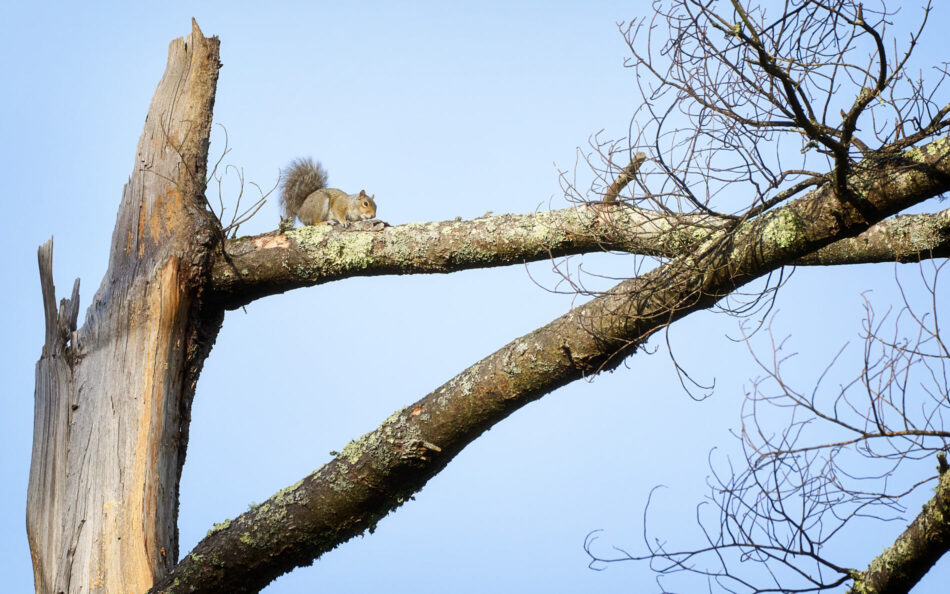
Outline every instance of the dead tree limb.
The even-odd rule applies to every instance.
[[[81,329],[76,330],[78,291],[56,311],[52,275],[52,242],[39,249],[47,330],[43,354],[37,366],[33,452],[28,489],[27,525],[37,592],[141,592],[147,590],[177,559],[178,484],[186,445],[190,402],[199,370],[221,323],[222,313],[203,309],[201,296],[210,274],[211,248],[216,242],[214,222],[204,203],[208,141],[219,63],[217,38],[205,38],[195,23],[189,36],[170,43],[166,72],[153,97],[129,182],[125,186],[112,243],[108,270]]]

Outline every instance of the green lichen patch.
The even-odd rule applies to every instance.
[[[295,241],[304,249],[313,249],[322,245],[326,237],[332,230],[330,225],[323,224],[317,225],[307,225],[287,232],[287,236]]]
[[[909,160],[921,162],[931,162],[942,159],[950,158],[950,136],[937,139],[922,146],[913,148],[905,151],[904,156]]]
[[[762,232],[762,236],[765,241],[772,243],[782,249],[788,249],[792,247],[801,239],[802,231],[802,221],[796,212],[790,208],[784,208],[777,212],[769,219]]]
[[[331,266],[343,270],[367,269],[373,262],[372,249],[375,233],[361,232],[359,233],[343,233],[327,238],[324,256],[331,262]]]
[[[206,537],[210,536],[216,532],[226,529],[230,526],[232,520],[228,519],[223,522],[219,523],[214,523],[212,528],[206,533]]]

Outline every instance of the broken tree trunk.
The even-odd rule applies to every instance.
[[[211,253],[221,231],[206,209],[204,196],[208,143],[219,63],[217,38],[205,38],[195,22],[191,34],[170,43],[166,71],[152,99],[130,179],[125,187],[113,236],[108,270],[81,327],[78,331],[78,282],[57,313],[52,278],[52,240],[40,248],[39,258],[47,337],[36,370],[34,434],[27,507],[27,527],[37,592],[144,592],[177,561],[177,517],[179,480],[187,439],[189,409],[198,373],[220,326],[221,314],[203,309],[202,290],[210,273]]]

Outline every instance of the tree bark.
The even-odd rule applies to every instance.
[[[463,221],[416,223],[387,227],[365,223],[353,223],[352,228],[371,227],[367,230],[339,231],[327,225],[305,226],[286,233],[276,232],[228,241],[229,261],[219,260],[214,267],[212,291],[216,299],[229,309],[239,307],[257,298],[299,287],[319,284],[346,277],[388,274],[441,273],[542,260],[558,256],[605,250],[623,250],[660,256],[691,251],[712,231],[724,229],[727,222],[702,215],[671,215],[646,210],[598,204],[530,214],[508,214]]]
[[[52,241],[40,248],[40,270],[47,332],[41,360],[37,363],[33,452],[28,489],[27,525],[37,592],[144,592],[173,565],[177,556],[177,514],[179,477],[187,440],[188,411],[198,372],[219,326],[222,315],[202,308],[202,290],[209,278],[215,223],[204,207],[207,150],[218,68],[218,39],[204,37],[195,22],[190,36],[170,43],[166,72],[152,99],[131,178],[125,187],[112,242],[109,267],[81,329],[77,330],[78,280],[71,299],[64,300],[57,315],[52,277]]]
[[[594,251],[618,251],[673,259],[690,253],[713,234],[729,227],[730,220],[703,215],[668,214],[625,206],[599,203],[524,215],[508,214],[465,221],[418,223],[383,228],[363,222],[370,229],[341,232],[324,225],[302,227],[286,233],[275,232],[228,241],[229,260],[219,259],[214,266],[211,290],[214,300],[228,309],[236,309],[256,299],[300,287],[311,286],[353,276],[425,273],[449,273],[461,270],[538,261]],[[933,214],[901,215],[879,222],[855,237],[843,238],[791,262],[795,265],[836,265],[887,262],[911,262],[950,255],[950,208]]]
[[[847,594],[904,594],[910,591],[950,547],[950,472],[941,469],[934,495],[923,507],[921,512],[892,545],[870,563],[866,571],[852,571],[853,584]]]

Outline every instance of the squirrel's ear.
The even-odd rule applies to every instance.
[[[367,195],[365,191],[365,189],[361,189],[360,196],[365,197],[367,197]]]

